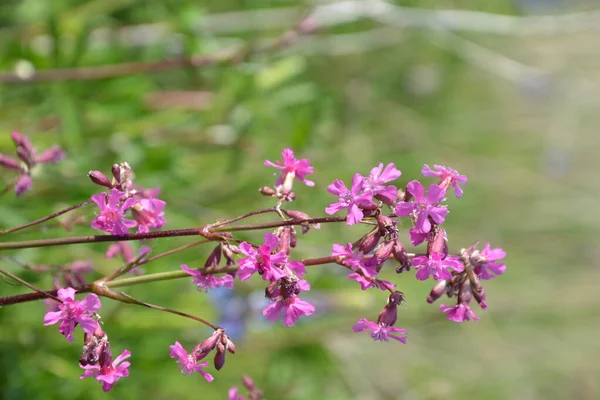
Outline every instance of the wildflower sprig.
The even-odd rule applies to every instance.
[[[275,200],[272,207],[248,212],[234,218],[188,229],[167,229],[168,202],[158,198],[160,189],[138,187],[132,168],[126,163],[112,165],[110,179],[99,171],[90,171],[87,176],[103,190],[91,195],[88,201],[29,223],[5,230],[5,234],[29,228],[90,204],[99,207],[90,218],[90,227],[103,233],[98,235],[0,243],[0,252],[12,249],[107,242],[106,258],[120,257],[124,263],[111,273],[90,282],[86,276],[95,272],[91,264],[73,262],[69,268],[51,269],[34,265],[30,270],[54,275],[54,289],[0,298],[0,306],[50,298],[45,325],[60,323],[59,330],[69,341],[81,329],[85,343],[79,363],[84,370],[82,378],[95,377],[107,392],[121,378],[128,376],[131,354],[127,349],[113,360],[108,337],[101,326],[100,297],[174,314],[200,322],[213,330],[212,334],[188,351],[179,340],[169,346],[169,356],[175,359],[184,375],[200,374],[208,383],[215,379],[207,370],[209,354],[216,370],[223,368],[227,354],[235,354],[235,344],[225,329],[203,318],[136,299],[115,289],[134,285],[173,279],[188,279],[203,293],[216,289],[235,290],[238,281],[252,280],[263,286],[268,303],[262,313],[266,320],[289,327],[318,318],[319,309],[307,294],[311,289],[310,266],[332,264],[341,267],[360,290],[377,289],[389,294],[375,321],[362,317],[352,328],[356,332],[369,332],[373,340],[407,342],[408,330],[396,326],[398,311],[406,297],[397,289],[414,268],[416,280],[431,280],[435,282],[426,300],[431,304],[444,295],[456,302],[439,306],[450,321],[461,322],[479,319],[471,308],[474,298],[483,310],[488,307],[482,282],[505,273],[504,250],[486,245],[480,250],[473,244],[454,253],[449,250],[447,231],[442,227],[449,214],[446,196],[451,187],[456,198],[462,197],[467,178],[450,167],[424,165],[422,175],[436,180],[426,186],[418,180],[410,180],[402,186],[397,185],[402,173],[394,163],[381,163],[365,175],[355,171],[348,186],[338,178],[326,188],[336,198],[323,210],[330,216],[313,218],[303,211],[285,207],[295,200],[294,184],[297,179],[311,189],[317,184],[306,178],[316,172],[308,159],[298,159],[290,148],[282,152],[283,161],[266,161],[264,165],[278,169],[274,185],[260,188],[259,193]],[[367,229],[352,242],[331,244],[331,252],[317,257],[298,259],[295,250],[302,236],[331,223],[360,226]],[[173,265],[169,271],[146,273],[140,267],[163,257],[208,243],[214,246],[203,265]],[[153,253],[152,239],[195,235],[201,240],[158,254]],[[235,237],[239,231],[265,230],[260,242],[243,241]],[[271,214],[275,220],[261,223],[243,223],[258,214]],[[381,279],[380,274],[390,264],[398,275],[392,282]],[[262,397],[248,377],[243,383],[253,399]],[[30,142],[19,137],[18,147],[32,151]],[[424,250],[408,252],[406,242],[413,246],[426,245]],[[229,399],[242,399],[235,387],[229,393]],[[145,240],[137,251],[130,243]],[[31,165],[46,160],[30,156]],[[85,298],[77,301],[76,294],[86,294]]]

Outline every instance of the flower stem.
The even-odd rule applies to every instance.
[[[83,207],[92,203],[92,200],[87,201],[83,202],[52,214],[43,218],[21,225],[2,231],[0,231],[0,236],[19,231],[42,223],[79,208]]]

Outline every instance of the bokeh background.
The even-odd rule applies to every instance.
[[[354,172],[367,173],[375,164],[393,162],[403,171],[402,182],[417,178],[423,163],[449,165],[470,177],[462,199],[450,198],[446,225],[451,249],[457,250],[479,240],[506,249],[508,270],[502,277],[485,282],[489,305],[478,323],[455,324],[425,301],[432,282],[417,282],[412,275],[395,275],[391,264],[383,276],[397,283],[408,299],[399,316],[398,326],[408,329],[408,344],[372,342],[366,334],[353,334],[351,327],[360,317],[375,318],[387,298],[380,292],[362,292],[334,265],[311,268],[308,275],[318,313],[290,329],[261,320],[262,289],[260,281],[238,284],[235,292],[198,293],[189,280],[154,283],[125,290],[134,297],[223,322],[237,340],[237,352],[209,385],[199,376],[183,377],[167,352],[176,339],[189,349],[209,334],[203,327],[178,317],[105,300],[102,315],[115,353],[127,348],[133,353],[130,377],[119,381],[108,396],[93,379],[78,381],[80,346],[65,341],[55,327],[42,327],[45,306],[40,301],[0,309],[0,398],[89,399],[116,398],[177,399],[222,399],[243,374],[251,375],[269,399],[596,399],[600,397],[599,332],[598,168],[600,113],[600,9],[595,1],[540,0],[384,1],[321,1],[317,2],[224,0],[199,2],[177,0],[3,0],[0,5],[0,152],[13,153],[10,131],[27,133],[39,149],[58,143],[67,151],[67,160],[38,172],[32,191],[20,198],[8,191],[0,204],[0,227],[11,227],[85,200],[98,190],[85,175],[91,168],[109,173],[111,164],[126,160],[134,169],[139,185],[163,188],[168,228],[186,228],[270,206],[272,201],[257,194],[257,187],[273,184],[273,170],[262,166],[265,159],[276,160],[285,146],[310,159],[316,169],[314,189],[298,185],[295,208],[320,217],[333,198],[324,189],[335,178],[349,180]],[[8,255],[23,263],[63,265],[77,259],[92,261],[98,278],[120,264],[104,258],[105,245],[75,246],[5,252],[1,266],[41,287],[51,287],[52,278],[25,270],[6,259]],[[300,238],[295,258],[329,255],[331,244],[353,241],[363,233],[364,227],[325,226]],[[196,248],[145,266],[147,272],[177,270],[181,263],[201,267],[209,250]],[[49,224],[44,228],[3,237],[2,241],[94,234],[86,224],[68,233]],[[187,243],[192,239],[176,238],[151,242],[154,254]],[[0,296],[27,292],[26,288],[0,282]],[[15,177],[10,171],[1,171],[6,185]],[[94,209],[86,207],[79,215],[90,220]],[[240,236],[260,242],[260,232]]]

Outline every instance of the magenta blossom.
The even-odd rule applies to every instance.
[[[431,185],[427,196],[424,195],[424,188],[420,182],[413,180],[407,184],[407,190],[414,198],[414,202],[399,202],[396,206],[396,214],[400,217],[405,217],[412,214],[416,218],[415,223],[415,228],[422,233],[428,233],[431,229],[430,216],[437,225],[443,223],[448,212],[447,208],[438,204],[444,198],[444,192],[438,185]]]
[[[282,299],[275,302],[270,305],[263,311],[263,315],[269,320],[273,322],[278,320],[282,311],[284,312],[283,319],[284,324],[287,328],[293,326],[302,315],[310,315],[314,313],[315,307],[309,302],[302,300],[297,295],[293,295],[286,299]]]
[[[314,186],[314,182],[305,179],[305,176],[312,174],[314,170],[308,159],[296,159],[292,150],[287,148],[282,151],[283,162],[279,161],[273,162],[266,160],[264,165],[274,167],[282,171],[282,173],[275,183],[276,186],[283,186],[286,192],[290,192],[292,188],[294,177],[305,184],[310,187]]]
[[[463,195],[463,191],[459,184],[466,184],[468,178],[464,175],[461,175],[454,169],[439,165],[434,165],[434,169],[430,169],[429,165],[425,164],[421,171],[422,175],[426,177],[436,177],[440,178],[439,186],[440,186],[445,194],[447,188],[451,185],[454,189],[455,196],[459,198]]]
[[[371,336],[374,340],[379,341],[383,341],[388,342],[390,338],[394,339],[402,343],[406,344],[406,338],[397,335],[397,334],[404,335],[406,334],[406,330],[402,329],[392,326],[387,326],[383,323],[379,324],[371,321],[366,320],[365,318],[361,318],[353,327],[354,332],[371,331]]]
[[[90,294],[80,301],[75,301],[75,289],[71,288],[58,289],[57,296],[63,302],[58,304],[58,311],[48,311],[44,317],[44,326],[56,324],[60,321],[59,332],[65,336],[68,341],[74,341],[72,334],[78,324],[82,327],[83,331],[92,335],[99,325],[97,321],[92,318],[96,315],[96,310],[100,309],[101,303],[96,294]]]
[[[439,281],[452,279],[452,275],[449,269],[451,268],[457,272],[461,272],[464,270],[464,266],[457,257],[446,256],[442,253],[432,251],[429,257],[425,256],[417,256],[412,259],[412,263],[418,271],[415,277],[419,280],[426,280],[431,275],[434,279]]]
[[[345,247],[339,244],[333,244],[333,249],[331,255],[335,257],[343,257],[342,264],[343,264],[349,267],[354,271],[361,270],[365,276],[370,277],[376,275],[376,271],[368,266],[365,261],[363,253],[359,251],[355,252],[354,253],[352,244],[348,242]]]
[[[368,289],[372,287],[376,287],[383,291],[395,288],[397,286],[388,281],[378,279],[368,278],[361,274],[353,273],[348,276],[348,279],[354,280],[361,285],[361,290]]]
[[[31,188],[32,182],[31,174],[36,165],[45,163],[61,161],[64,157],[64,153],[59,147],[55,145],[43,151],[41,154],[37,155],[36,151],[28,137],[17,132],[12,132],[11,137],[17,149],[17,154],[18,160],[5,154],[0,154],[0,166],[20,172],[15,185],[15,191],[18,196]]]
[[[125,193],[115,189],[111,189],[109,194],[96,194],[91,196],[92,201],[97,204],[100,209],[100,214],[91,223],[92,228],[97,229],[116,235],[124,235],[128,233],[130,228],[136,227],[137,223],[132,220],[124,219],[124,212],[135,204],[137,200],[133,198],[129,198],[120,205],[120,201]]]
[[[496,261],[505,257],[505,251],[501,248],[490,249],[490,243],[486,243],[484,249],[479,252],[479,258],[483,259],[475,265],[474,271],[482,280],[487,280],[504,273],[506,269],[506,265],[502,263],[497,263]]]
[[[353,225],[361,221],[364,216],[362,209],[369,209],[374,207],[372,200],[373,196],[371,192],[364,192],[364,178],[358,173],[353,176],[352,185],[350,190],[345,186],[344,182],[336,179],[333,183],[328,186],[327,190],[331,193],[339,197],[338,202],[330,204],[325,210],[327,214],[332,215],[344,209],[348,211],[346,222],[348,226]]]
[[[283,320],[285,327],[292,327],[302,315],[310,315],[314,313],[315,307],[310,303],[299,298],[296,293],[310,290],[310,286],[308,282],[304,280],[299,280],[294,282],[294,291],[291,293],[284,293],[280,290],[277,290],[272,294],[277,297],[272,297],[275,301],[263,310],[263,315],[269,320],[273,322],[278,321],[283,310]]]
[[[452,321],[457,322],[461,322],[468,321],[472,318],[474,321],[478,321],[478,317],[474,313],[467,304],[462,303],[455,306],[447,306],[443,304],[440,305],[440,311],[447,313],[447,318]]]
[[[384,184],[398,179],[401,175],[401,171],[398,170],[393,163],[388,164],[384,169],[383,163],[380,163],[379,166],[372,169],[369,176],[364,178],[364,189],[371,192],[373,196],[387,204],[392,205],[397,198],[397,189],[394,185],[385,186]]]
[[[120,378],[129,376],[129,372],[128,368],[130,365],[129,361],[121,362],[130,357],[131,353],[127,350],[124,350],[113,362],[106,365],[81,365],[81,367],[85,369],[85,373],[78,378],[82,379],[90,377],[96,377],[96,380],[103,382],[102,388],[104,392],[108,392]]]
[[[170,352],[170,357],[177,359],[177,363],[179,363],[181,371],[183,375],[190,375],[196,372],[202,375],[207,382],[212,382],[214,379],[212,375],[201,368],[209,366],[208,362],[197,362],[192,352],[190,355],[181,345],[177,340],[173,346],[169,346]]]
[[[224,287],[229,289],[233,289],[233,277],[230,275],[225,275],[221,277],[216,277],[211,274],[205,274],[197,269],[192,269],[188,268],[186,264],[182,264],[181,267],[185,272],[194,277],[192,282],[197,285],[199,291],[208,292],[209,289]]]
[[[238,389],[237,387],[233,387],[229,389],[228,394],[228,400],[247,400],[247,398],[238,394]]]
[[[132,208],[134,218],[138,224],[138,229],[137,233],[146,233],[150,231],[150,228],[155,229],[159,229],[163,227],[165,223],[164,214],[164,208],[167,202],[153,198],[151,199],[141,199],[138,204],[134,205]]]
[[[246,280],[256,272],[262,275],[263,280],[270,280],[274,281],[282,278],[287,275],[285,271],[278,267],[279,264],[285,264],[287,261],[287,255],[283,252],[272,254],[279,244],[279,239],[268,231],[264,236],[264,244],[255,249],[248,242],[242,242],[239,246],[239,251],[247,257],[239,259],[239,269],[236,273],[240,280]]]

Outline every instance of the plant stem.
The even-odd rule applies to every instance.
[[[303,220],[293,220],[279,221],[257,224],[242,225],[231,227],[212,227],[208,225],[204,227],[174,230],[169,230],[137,234],[119,235],[101,235],[74,237],[46,239],[26,241],[0,243],[0,250],[4,250],[65,245],[88,243],[109,242],[126,241],[158,238],[201,235],[211,240],[215,240],[220,237],[211,234],[235,231],[261,230],[287,226],[306,224],[329,223],[345,222],[345,217],[323,217]]]
[[[52,214],[43,218],[21,225],[2,231],[0,231],[0,236],[10,233],[19,231],[35,225],[37,225],[49,220],[57,217],[66,213],[82,207],[90,204],[93,202],[90,200],[83,202],[65,209]]]

